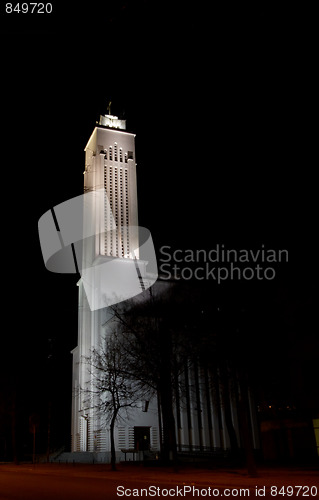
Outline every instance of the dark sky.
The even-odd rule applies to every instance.
[[[112,113],[126,116],[128,129],[136,133],[136,145],[140,225],[150,228],[157,249],[162,245],[171,245],[175,248],[210,248],[218,243],[245,248],[257,247],[264,244],[270,248],[288,248],[290,261],[282,272],[278,288],[290,304],[305,302],[304,308],[313,307],[316,262],[317,194],[315,145],[316,89],[313,13],[300,6],[279,7],[263,2],[247,7],[238,6],[212,7],[208,4],[140,1],[132,2],[93,2],[64,7],[53,2],[54,13],[51,17],[11,14],[2,17],[2,151],[2,217],[4,232],[3,247],[6,329],[3,366],[13,369],[18,356],[32,400],[41,399],[47,339],[54,337],[61,362],[59,383],[63,389],[64,373],[70,374],[70,351],[77,343],[77,277],[51,274],[44,267],[38,240],[37,223],[42,214],[53,206],[82,193],[85,146],[100,113],[106,113],[107,102],[112,99]]]

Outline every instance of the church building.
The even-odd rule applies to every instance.
[[[86,360],[92,351],[99,348],[102,339],[107,336],[115,319],[112,305],[120,301],[123,307],[130,307],[131,300],[142,301],[148,289],[152,289],[154,294],[165,294],[171,284],[157,276],[155,263],[143,257],[143,246],[139,240],[135,134],[126,131],[126,122],[108,113],[100,118],[85,148],[84,194],[94,194],[84,206],[83,224],[95,228],[94,236],[82,239],[82,273],[78,285],[79,297],[78,320],[78,344],[73,350],[72,426],[71,431],[72,439],[71,452],[91,452],[97,461],[110,462],[110,429],[96,409],[89,406],[82,390],[94,383]],[[174,414],[176,425],[176,439],[177,451],[182,452],[193,450],[230,450],[230,440],[225,419],[225,407],[209,396],[212,383],[216,394],[220,389],[198,365],[182,375],[187,393],[184,399],[174,395]],[[162,430],[161,410],[158,406],[158,398],[154,397],[149,401],[141,401],[130,413],[128,418],[123,417],[117,420],[115,431],[115,444],[117,460],[141,459],[145,452],[156,458],[161,452]],[[250,397],[250,418],[254,448],[259,448],[256,414]],[[112,299],[112,290],[103,290],[99,281],[101,275],[100,270],[107,263],[108,283],[117,288]],[[236,402],[231,400],[230,408],[232,423],[239,442],[240,436]],[[130,274],[135,275],[129,282],[125,281]],[[91,273],[93,267],[99,271]]]

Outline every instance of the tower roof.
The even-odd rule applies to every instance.
[[[107,114],[105,115],[100,115],[100,119],[98,123],[99,125],[122,130],[126,130],[126,120],[122,120],[118,118],[118,117],[114,115]]]

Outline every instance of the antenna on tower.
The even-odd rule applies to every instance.
[[[112,102],[110,100],[107,107],[108,113],[110,116],[111,114],[111,106]]]

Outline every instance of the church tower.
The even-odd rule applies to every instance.
[[[82,280],[90,307],[94,310],[124,301],[139,294],[151,286],[157,279],[156,255],[151,236],[147,229],[138,227],[137,191],[135,149],[135,134],[126,131],[126,122],[113,115],[102,115],[85,148],[85,161],[83,207],[83,240],[77,247],[81,271]]]
[[[156,281],[157,274],[147,272],[147,266],[156,259],[152,241],[138,225],[135,143],[135,134],[126,131],[126,122],[111,114],[101,116],[85,148],[84,192],[83,201],[83,240],[76,250],[81,269],[81,278],[78,283],[79,293],[78,328],[78,346],[72,351],[73,359],[72,436],[71,452],[85,452],[96,453],[96,460],[109,461],[110,447],[110,436],[103,419],[97,410],[91,407],[82,395],[83,389],[92,386],[92,376],[87,361],[93,350],[100,349],[102,339],[106,338],[115,326],[114,311],[109,306],[118,302],[122,302],[143,292]],[[147,412],[145,408],[146,401],[140,401],[140,406],[134,409],[129,424],[116,427],[117,454],[121,456],[121,449],[134,449],[137,435],[142,429],[152,450],[159,450],[158,410],[156,401],[147,402]],[[115,294],[118,300],[112,301],[112,294]]]
[[[100,213],[91,214],[99,225],[96,232],[99,236],[96,241],[97,246],[94,250],[93,259],[98,255],[125,258],[138,258],[138,234],[137,230],[138,224],[137,197],[135,152],[135,134],[126,131],[126,121],[112,115],[100,116],[99,124],[95,128],[85,148],[84,193],[104,189],[106,195],[103,201],[103,207],[99,206]]]

